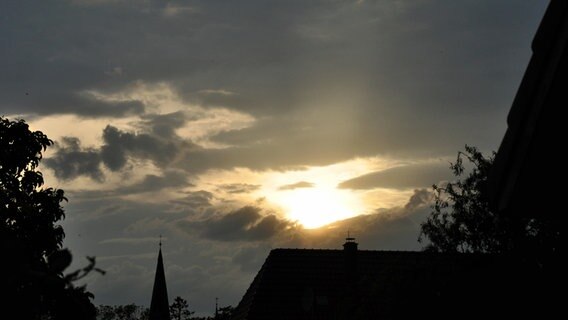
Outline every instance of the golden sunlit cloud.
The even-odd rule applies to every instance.
[[[210,137],[221,132],[226,131],[242,129],[253,125],[255,121],[254,117],[245,113],[220,107],[211,107],[205,108],[199,105],[193,104],[183,100],[175,90],[167,83],[162,82],[158,83],[147,83],[140,81],[135,81],[128,89],[114,93],[106,93],[95,91],[91,91],[85,92],[99,100],[109,102],[120,102],[139,101],[143,103],[147,113],[154,114],[165,114],[177,112],[181,112],[187,115],[190,120],[186,121],[185,125],[176,129],[176,133],[182,138],[189,139],[193,142],[205,148],[213,149],[227,147],[220,143],[210,140]],[[220,89],[216,90],[210,89],[199,91],[202,93],[228,95],[236,95],[236,93]]]
[[[100,147],[103,142],[101,137],[103,129],[109,124],[127,131],[135,130],[135,126],[132,126],[133,118],[113,118],[107,117],[91,118],[87,118],[75,115],[67,114],[61,115],[51,115],[42,117],[38,117],[29,122],[31,130],[39,130],[45,133],[52,140],[57,141],[64,137],[76,137],[80,139],[82,147]],[[11,118],[18,118],[13,116]]]
[[[197,189],[214,190],[210,187],[225,184],[240,184],[245,183],[262,186],[250,193],[234,194],[224,194],[223,197],[229,197],[245,204],[253,202],[259,199],[263,199],[263,205],[272,207],[281,214],[283,218],[298,222],[306,228],[317,228],[334,222],[363,214],[372,213],[376,208],[395,206],[404,204],[412,192],[408,190],[362,190],[340,189],[336,187],[343,181],[374,171],[392,167],[396,163],[390,160],[373,157],[359,158],[326,166],[308,167],[301,170],[271,171],[254,171],[242,168],[231,170],[211,170],[200,176],[201,183],[198,183]]]

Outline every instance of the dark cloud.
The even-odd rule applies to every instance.
[[[145,175],[141,181],[128,185],[122,186],[108,190],[100,190],[76,191],[72,192],[74,198],[82,200],[87,199],[92,199],[113,198],[140,193],[153,192],[157,192],[171,188],[180,188],[193,186],[188,180],[188,176],[185,172],[181,172],[177,170],[167,170],[161,175],[155,175],[151,174]],[[177,201],[184,201],[184,199],[174,200]]]
[[[241,208],[220,216],[199,221],[186,221],[180,222],[180,227],[189,232],[199,232],[203,238],[222,241],[253,241],[268,240],[292,224],[291,222],[279,218],[273,214],[265,214],[261,208],[252,206],[246,206]]]
[[[253,168],[265,166],[257,155],[263,153],[267,163],[275,162],[284,165],[322,164],[378,153],[432,154],[453,152],[466,142],[474,141],[483,148],[494,148],[502,131],[502,121],[530,53],[530,40],[544,7],[543,3],[472,2],[456,5],[452,1],[395,3],[386,1],[322,1],[307,4],[297,1],[280,2],[276,5],[253,1],[220,4],[207,1],[195,1],[190,4],[174,5],[160,1],[96,1],[99,5],[87,8],[63,2],[44,1],[40,4],[18,3],[5,4],[3,23],[11,27],[0,30],[5,46],[0,55],[4,77],[0,86],[3,110],[10,113],[68,113],[117,116],[144,111],[141,101],[113,102],[96,100],[85,91],[118,92],[138,81],[149,83],[167,82],[189,101],[209,106],[222,106],[249,112],[261,119],[257,127],[218,137],[220,141],[234,135],[246,146],[261,140],[270,142],[250,149],[225,150],[222,155]],[[122,157],[107,161],[113,168],[120,167]],[[196,167],[206,167],[208,163],[198,163]]]
[[[315,185],[313,183],[304,181],[301,181],[296,183],[284,185],[279,187],[278,189],[281,190],[292,190],[300,188],[311,188]]]
[[[260,185],[249,184],[243,183],[235,183],[233,184],[225,184],[218,186],[218,189],[228,193],[234,194],[245,193],[249,193],[257,190],[262,186]]]
[[[367,174],[342,182],[338,186],[339,188],[352,189],[394,188],[399,189],[404,189],[430,186],[444,180],[451,178],[452,174],[448,164],[440,163],[434,164],[422,164],[401,166]]]
[[[406,205],[404,206],[405,210],[411,211],[424,206],[429,205],[432,203],[434,196],[431,190],[427,189],[415,189],[413,194]]]
[[[187,174],[174,170],[167,170],[160,176],[151,174],[145,175],[142,181],[132,185],[123,187],[115,191],[114,190],[115,194],[126,194],[146,192],[151,192],[163,190],[168,188],[181,187],[188,187],[193,185],[188,182]]]
[[[182,139],[175,134],[175,130],[185,122],[184,118],[177,113],[162,115],[147,115],[142,123],[144,131],[138,133],[124,131],[110,125],[106,126],[102,133],[102,138],[104,143],[100,149],[91,148],[81,149],[79,138],[69,137],[63,139],[55,155],[50,158],[46,159],[46,163],[55,170],[57,176],[66,179],[73,178],[83,174],[100,181],[104,178],[99,166],[101,162],[112,171],[118,171],[126,166],[129,158],[152,161],[163,169],[169,169],[169,165],[183,152],[188,149],[197,148],[192,142]]]
[[[110,169],[114,171],[122,169],[127,163],[129,157],[140,159],[150,160],[162,168],[166,168],[184,152],[198,147],[190,141],[181,139],[174,131],[183,125],[187,120],[181,111],[162,115],[153,114],[145,115],[141,124],[143,130],[140,132],[129,132],[121,130],[113,126],[109,125],[103,130],[102,136],[104,143],[100,151],[103,163]]]
[[[147,114],[142,117],[143,120],[141,124],[147,128],[152,135],[166,139],[170,139],[178,137],[175,130],[183,126],[186,122],[188,120],[186,115],[183,112],[179,111],[175,112],[163,114]]]
[[[64,137],[57,143],[55,154],[44,160],[44,163],[53,170],[57,178],[64,180],[72,179],[84,175],[100,182],[104,180],[104,175],[101,170],[100,166],[101,162],[101,158],[97,150],[90,148],[82,149],[78,138],[70,137]]]
[[[181,151],[180,144],[160,136],[147,133],[135,133],[122,131],[115,127],[108,125],[103,132],[103,136],[104,144],[101,149],[101,157],[105,165],[110,169],[114,171],[120,170],[127,164],[128,155],[140,159],[149,159],[161,166],[166,166],[178,156]],[[190,142],[185,142],[184,145],[190,145]]]
[[[7,102],[8,106],[13,106],[20,109],[11,112],[32,112],[38,115],[63,114],[72,114],[84,117],[123,117],[143,114],[145,110],[144,104],[140,101],[133,100],[127,101],[106,101],[100,100],[89,94],[63,93],[58,93],[29,90]],[[41,105],[41,108],[34,108]]]
[[[214,197],[213,193],[204,190],[195,191],[183,192],[184,196],[183,198],[172,200],[172,203],[183,206],[187,208],[195,209],[199,209],[211,207],[211,201]]]
[[[252,102],[250,98],[245,98],[241,95],[237,93],[225,90],[218,90],[206,89],[196,92],[184,93],[182,90],[180,93],[181,97],[188,101],[192,103],[209,107],[229,107],[242,110],[246,109],[246,105],[250,106]]]

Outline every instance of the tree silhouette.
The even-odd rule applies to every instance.
[[[44,182],[42,174],[37,169],[44,150],[53,143],[46,135],[39,131],[30,131],[24,120],[13,121],[0,117],[0,246],[3,257],[0,267],[0,273],[3,278],[0,287],[3,307],[2,314],[8,319],[95,319],[95,308],[91,301],[94,296],[83,287],[75,287],[72,282],[84,276],[94,269],[94,258],[90,258],[91,263],[86,267],[64,276],[63,272],[70,264],[72,259],[70,251],[61,248],[64,235],[63,228],[56,223],[64,218],[64,211],[60,203],[66,200],[63,190],[43,187]]]
[[[145,320],[149,319],[149,308],[131,303],[126,305],[117,305],[113,306],[107,305],[101,305],[97,306],[97,320]]]
[[[173,320],[188,320],[194,312],[193,312],[189,310],[189,305],[187,301],[179,296],[177,296],[169,308],[170,310],[170,315],[172,319]]]
[[[218,320],[230,320],[232,317],[234,311],[234,307],[233,307],[230,305],[227,306],[219,308],[217,316],[213,319]]]
[[[140,312],[140,307],[139,307],[134,304],[129,304],[125,305],[115,306],[115,311],[118,320],[135,320],[139,319],[138,316],[139,310]]]
[[[458,152],[456,163],[451,163],[450,167],[456,177],[461,177],[464,173],[465,168],[463,162],[464,157],[473,165],[472,171],[464,179],[442,185],[433,185],[434,199],[433,210],[427,220],[421,226],[420,241],[424,236],[431,241],[427,249],[449,252],[455,251],[462,252],[498,252],[503,250],[504,240],[503,230],[499,228],[500,222],[498,217],[489,208],[486,192],[488,175],[495,156],[485,157],[475,147],[465,146],[465,152]]]
[[[115,309],[113,306],[107,305],[101,305],[97,306],[97,319],[100,320],[115,320],[116,318],[116,314]]]
[[[430,241],[425,250],[448,252],[475,252],[498,253],[538,246],[542,243],[552,243],[556,235],[545,221],[532,218],[513,217],[503,216],[492,211],[489,206],[488,183],[488,178],[494,159],[495,153],[488,157],[484,156],[477,148],[465,145],[465,152],[458,152],[456,163],[451,163],[450,168],[458,180],[441,185],[433,185],[434,196],[434,202],[431,213],[426,222],[422,223],[419,242],[426,238]],[[466,167],[463,162],[465,158],[472,166],[471,172],[463,178]]]

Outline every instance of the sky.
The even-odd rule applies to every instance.
[[[546,7],[547,1],[479,0],[342,0],[285,1],[269,0],[217,1],[109,0],[7,1],[0,3],[0,116],[25,119],[34,130],[41,130],[56,142],[45,154],[41,167],[47,186],[66,190],[65,246],[73,250],[75,267],[86,264],[85,255],[94,256],[106,275],[92,275],[85,281],[97,304],[149,304],[160,234],[170,298],[182,295],[199,314],[211,314],[217,296],[221,305],[236,305],[272,248],[341,248],[348,230],[364,250],[419,250],[425,245],[417,242],[421,222],[427,218],[432,197],[430,185],[452,179],[448,164],[467,143],[487,152],[497,149],[506,128],[506,116],[530,57],[530,44]]]

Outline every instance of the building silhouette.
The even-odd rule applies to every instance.
[[[161,248],[161,240],[160,242],[155,277],[152,294],[149,316],[149,320],[170,320],[169,305],[166,282]]]
[[[508,115],[507,120],[507,130],[496,155],[494,165],[488,181],[490,204],[493,211],[515,223],[530,221],[540,229],[539,241],[526,241],[515,239],[513,250],[518,265],[532,266],[533,272],[519,277],[526,284],[521,292],[526,298],[519,303],[525,311],[524,317],[551,318],[563,311],[562,295],[558,295],[559,283],[565,276],[564,262],[562,258],[564,247],[562,239],[565,217],[562,202],[565,197],[564,188],[557,186],[564,183],[564,170],[560,156],[563,150],[562,143],[565,133],[565,117],[562,111],[568,102],[568,91],[565,86],[568,81],[568,0],[551,0],[531,44],[532,55]],[[527,316],[527,310],[533,314]]]
[[[404,319],[421,316],[435,316],[439,319],[453,318],[466,303],[455,298],[457,294],[466,299],[483,291],[483,285],[493,281],[498,257],[478,254],[448,254],[425,252],[359,250],[354,238],[348,238],[342,250],[304,249],[273,249],[235,310],[233,319],[299,319]],[[478,314],[469,310],[469,315]]]

